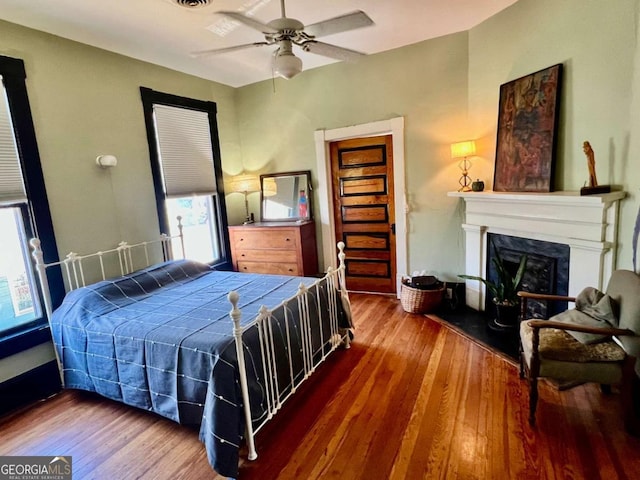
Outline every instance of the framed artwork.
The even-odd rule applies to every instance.
[[[550,192],[553,187],[560,91],[562,75],[562,64],[558,64],[501,85],[500,90],[494,184],[494,191],[521,192]]]

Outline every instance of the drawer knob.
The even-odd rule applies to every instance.
[[[243,257],[246,255],[243,253],[240,255]]]
[[[288,238],[285,239],[287,242],[291,240]]]

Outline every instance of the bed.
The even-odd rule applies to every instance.
[[[211,465],[221,476],[238,476],[239,447],[246,440],[249,460],[257,458],[254,436],[328,356],[340,346],[348,348],[351,324],[347,293],[344,282],[344,244],[339,245],[339,267],[329,270],[323,278],[296,277],[217,271],[205,264],[173,257],[174,243],[183,240],[181,233],[179,239],[162,236],[159,240],[132,245],[123,242],[115,249],[82,256],[72,253],[60,262],[44,264],[38,239],[31,240],[33,255],[41,284],[63,386],[97,393],[105,397],[156,413],[179,423],[197,428]],[[46,275],[52,266],[62,269],[67,293],[61,305],[53,310]],[[90,261],[96,264],[99,280],[93,283],[87,280],[87,265]],[[152,265],[154,245],[162,247],[161,262]],[[119,275],[111,278],[105,265],[119,265]],[[142,257],[144,267],[138,268],[135,257]]]

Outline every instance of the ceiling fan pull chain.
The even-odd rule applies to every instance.
[[[276,75],[275,68],[275,57],[276,57],[279,50],[279,47],[274,53],[272,57],[271,66],[271,76],[273,92],[275,95],[276,91],[276,84],[275,79]]]

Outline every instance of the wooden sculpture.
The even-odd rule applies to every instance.
[[[582,195],[586,195],[602,193],[607,193],[611,191],[610,186],[606,185],[598,185],[595,168],[595,155],[593,149],[588,141],[583,141],[583,150],[587,158],[587,164],[589,172],[589,187],[585,186],[581,188],[580,193]]]

